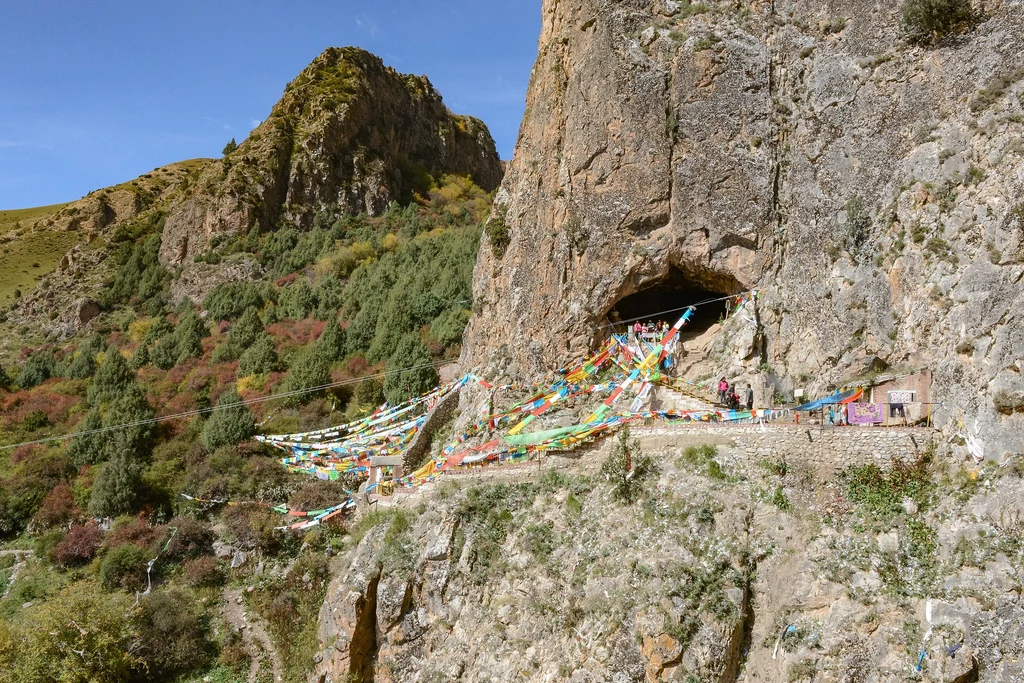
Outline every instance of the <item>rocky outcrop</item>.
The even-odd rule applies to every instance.
[[[320,614],[321,651],[315,657],[310,683],[339,683],[343,681],[503,681],[520,680],[599,681],[688,680],[736,681],[753,616],[748,585],[759,551],[751,548],[743,509],[722,515],[717,528],[698,535],[686,524],[666,529],[661,518],[640,519],[631,508],[622,508],[588,479],[570,480],[555,474],[544,487],[530,482],[504,483],[426,498],[401,496],[396,508],[375,511],[360,525],[377,524],[340,560]]]
[[[201,262],[185,264],[171,284],[171,298],[175,301],[187,299],[200,304],[210,292],[219,285],[229,282],[257,281],[264,277],[264,270],[257,260],[248,254],[232,255],[223,262],[215,265]]]
[[[983,19],[970,31],[929,48],[910,46],[901,35],[898,3],[804,1],[687,3],[670,0],[551,0],[544,3],[542,33],[516,153],[501,188],[474,274],[475,312],[465,337],[463,367],[485,367],[490,374],[529,377],[581,355],[596,340],[600,324],[621,299],[679,271],[692,286],[725,294],[758,288],[758,351],[740,363],[720,358],[720,365],[746,371],[771,367],[771,384],[821,391],[869,371],[899,367],[932,368],[940,425],[965,423],[982,435],[990,458],[1024,452],[1024,416],[1012,407],[1024,397],[1024,305],[1024,82],[1018,57],[1024,47],[1024,12],[1017,2],[985,2]]]
[[[378,215],[393,201],[406,199],[422,188],[427,175],[446,173],[470,175],[479,186],[493,190],[501,180],[502,170],[491,136],[481,121],[451,113],[426,77],[405,76],[385,66],[379,58],[356,48],[329,48],[291,82],[267,119],[234,151],[207,167],[189,193],[171,207],[164,231],[160,259],[167,265],[181,265],[204,251],[214,235],[244,234],[255,226],[264,231],[275,229],[280,218],[304,227],[311,226],[317,212],[325,210]]]
[[[755,681],[894,682],[907,680],[1009,683],[1024,676],[1024,615],[1020,595],[1024,550],[1021,540],[1024,484],[1018,474],[993,466],[969,473],[940,451],[926,467],[920,459],[899,465],[897,470],[862,468],[839,477],[795,458],[747,452],[709,434],[674,439],[637,429],[640,450],[652,456],[662,471],[633,505],[614,500],[600,466],[612,444],[528,467],[449,475],[413,494],[400,495],[351,525],[366,534],[339,557],[320,617],[320,647],[309,682],[372,681],[614,681],[751,683]]]

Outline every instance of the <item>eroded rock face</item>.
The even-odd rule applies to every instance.
[[[445,476],[442,481],[381,503],[373,518],[356,521],[351,528],[375,527],[339,556],[319,619],[320,648],[309,683],[416,681],[722,682],[801,681],[888,683],[910,680],[1008,683],[1024,676],[1024,614],[1019,591],[1024,569],[1024,479],[992,464],[971,475],[948,451],[939,453],[928,470],[910,467],[860,484],[883,495],[863,497],[847,480],[793,459],[783,469],[767,467],[763,454],[752,455],[722,442],[711,450],[718,469],[684,451],[685,445],[708,444],[715,436],[677,437],[654,429],[634,431],[641,450],[654,458],[661,470],[638,502],[627,504],[613,498],[600,467],[612,444],[527,468]],[[911,507],[886,494],[893,486],[913,498]],[[928,489],[898,483],[900,477],[930,482]]]
[[[263,230],[274,229],[281,217],[305,227],[311,226],[316,212],[331,206],[346,212],[379,215],[393,200],[408,199],[421,184],[423,174],[452,173],[471,175],[478,185],[491,190],[501,181],[502,169],[491,136],[480,120],[452,114],[426,77],[405,76],[385,66],[379,58],[356,48],[329,48],[290,83],[268,117],[236,150],[207,168],[188,194],[172,206],[165,225],[160,257],[165,265],[180,265],[205,250],[214,234],[243,234],[257,225]]]
[[[576,358],[594,341],[596,327],[621,298],[664,276],[673,265],[702,287],[726,293],[759,288],[758,322],[764,343],[752,365],[769,364],[783,386],[804,375],[817,391],[878,367],[932,368],[941,423],[961,415],[982,434],[992,458],[1024,451],[1024,415],[1002,416],[993,408],[993,395],[1022,396],[1024,270],[1024,113],[1019,56],[1024,45],[1024,11],[1017,2],[985,3],[985,19],[971,31],[931,49],[907,46],[900,35],[898,3],[803,1],[704,3],[709,11],[671,0],[553,0],[544,3],[541,40],[516,153],[498,195],[495,216],[509,228],[507,251],[484,238],[474,276],[476,314],[467,330],[463,366],[528,377]]]

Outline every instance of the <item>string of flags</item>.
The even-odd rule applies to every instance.
[[[496,386],[471,373],[398,406],[383,405],[370,415],[344,425],[309,432],[255,437],[259,441],[287,452],[280,462],[290,471],[333,481],[347,474],[368,477],[371,456],[404,456],[432,409],[441,400],[473,382],[489,392],[475,413],[478,417],[435,456],[412,473],[387,483],[392,490],[415,489],[447,472],[492,465],[522,462],[542,452],[567,451],[608,435],[629,424],[656,419],[673,422],[709,422],[764,421],[779,418],[784,411],[666,411],[642,410],[654,385],[671,385],[674,381],[662,375],[661,368],[676,347],[679,334],[694,314],[694,307],[688,308],[657,344],[614,335],[594,353],[553,374],[557,379],[548,384]],[[539,417],[578,397],[596,395],[601,399],[589,416],[578,424],[534,432],[524,432]],[[267,505],[271,509],[299,520],[281,528],[301,531],[355,506],[353,497],[330,509],[305,512]],[[491,412],[494,397],[499,391],[512,389],[527,392],[527,397],[503,410]],[[615,404],[627,393],[632,398],[626,411],[615,411]],[[749,293],[737,299],[738,310],[757,293]],[[483,434],[491,435],[480,444],[466,445],[468,441]],[[601,371],[607,372],[603,380],[596,380]],[[380,483],[372,485],[374,490],[384,490]]]

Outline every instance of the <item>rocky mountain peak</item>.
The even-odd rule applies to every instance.
[[[273,230],[281,219],[307,228],[317,212],[329,210],[380,215],[392,201],[409,199],[428,177],[445,173],[471,176],[477,184],[490,191],[500,182],[502,171],[493,140],[480,120],[451,113],[426,77],[404,75],[387,66],[377,57],[359,48],[328,48],[291,82],[267,118],[235,149],[209,167],[181,200],[170,207],[161,248],[161,260],[168,265],[183,265],[205,250],[214,234],[242,234],[255,227],[262,231]]]

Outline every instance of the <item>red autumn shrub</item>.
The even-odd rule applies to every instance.
[[[211,526],[203,521],[180,517],[176,517],[169,522],[168,527],[176,529],[168,545],[166,553],[167,558],[174,561],[193,558],[210,553],[215,536]]]
[[[141,518],[137,518],[128,523],[117,526],[110,532],[106,544],[108,548],[115,548],[126,545],[133,545],[140,548],[150,548],[165,535],[164,527],[153,527]]]
[[[35,413],[44,414],[51,424],[59,424],[65,420],[71,407],[80,401],[80,397],[73,396],[49,390],[51,387],[43,386],[20,393],[20,399],[6,411],[5,422],[9,427],[23,422],[31,415]]]
[[[69,532],[54,548],[51,554],[51,560],[56,564],[63,567],[79,566],[87,563],[94,558],[103,540],[103,531],[96,526],[92,525],[73,526]]]
[[[365,374],[370,365],[362,354],[357,354],[349,359],[346,364],[348,371],[354,378]]]
[[[184,566],[184,572],[186,580],[189,584],[196,587],[203,586],[217,586],[223,584],[225,577],[224,569],[221,562],[212,556],[204,556],[188,561]]]
[[[19,464],[35,457],[42,449],[39,445],[23,445],[15,449],[11,454],[11,458],[12,464]]]
[[[33,526],[40,529],[49,529],[65,525],[77,518],[80,513],[75,502],[73,494],[69,485],[65,483],[60,483],[55,486],[45,497],[32,519]]]
[[[278,287],[283,287],[288,284],[289,284],[298,278],[299,273],[291,273],[275,280],[275,285]]]

